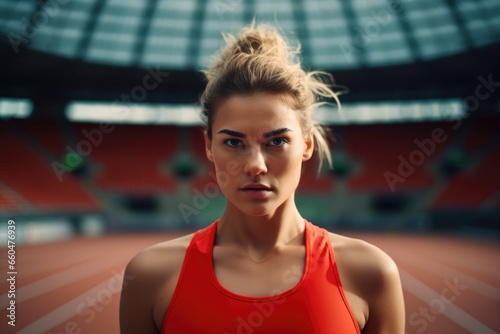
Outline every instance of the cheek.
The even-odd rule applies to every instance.
[[[283,177],[288,178],[294,179],[300,176],[303,160],[302,162],[302,152],[296,150],[290,154],[285,158],[276,159],[273,164],[273,169],[275,174]]]
[[[297,143],[297,145],[293,147],[294,148],[290,150],[287,155],[288,164],[291,165],[295,166],[296,165],[300,166],[302,162],[304,150],[303,145],[298,145]]]
[[[218,186],[222,189],[226,188],[234,180],[235,176],[242,173],[242,168],[241,163],[238,162],[234,157],[223,154],[218,154],[214,160],[214,164]]]
[[[300,180],[302,170],[304,162],[304,151],[301,147],[301,149],[297,149],[293,157],[293,167],[289,167],[293,169],[296,176],[299,180],[297,182]]]

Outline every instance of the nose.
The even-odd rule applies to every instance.
[[[250,149],[247,153],[246,160],[244,168],[245,173],[253,176],[257,175],[266,174],[268,170],[266,163],[265,158],[261,149],[255,147]]]

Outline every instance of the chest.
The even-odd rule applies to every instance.
[[[244,252],[236,250],[230,251],[214,248],[213,261],[214,272],[216,281],[222,288],[236,294],[244,296],[261,297],[275,295],[291,289],[299,283],[303,277],[306,264],[306,256],[303,247],[289,247],[275,252],[267,257],[261,258],[254,257]]]

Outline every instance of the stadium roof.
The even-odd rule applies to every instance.
[[[209,63],[211,55],[223,45],[222,32],[236,33],[253,19],[277,25],[283,33],[300,41],[304,63],[308,68],[329,70],[339,83],[350,87],[353,101],[390,100],[449,97],[462,98],[473,92],[479,76],[497,74],[500,55],[500,2],[496,0],[467,1],[451,0],[249,0],[146,0],[142,1],[122,0],[0,0],[0,47],[1,63],[0,96],[31,98],[36,106],[51,99],[74,100],[117,100],[123,92],[129,93],[151,69],[168,71],[169,75],[158,89],[148,94],[145,102],[182,103],[195,102],[205,85],[199,71]]]
[[[159,66],[170,69],[202,69],[209,63],[210,57],[222,44],[221,31],[236,33],[253,18],[278,25],[285,34],[294,35],[303,44],[303,59],[311,68],[342,69],[409,63],[452,55],[500,41],[500,2],[496,0],[468,1],[440,0],[406,0],[396,1],[374,0],[279,0],[275,1],[211,0],[147,0],[143,1],[109,0],[52,0],[48,1],[0,1],[0,26],[2,31],[8,33],[11,43],[17,44],[16,39],[33,49],[66,57],[91,62],[125,66]],[[26,34],[32,29],[32,38]],[[25,28],[30,22],[33,28]]]

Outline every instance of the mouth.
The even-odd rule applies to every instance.
[[[240,188],[241,191],[248,194],[256,194],[254,195],[260,194],[262,195],[267,194],[272,192],[273,190],[272,188],[266,185],[262,184],[249,184]]]
[[[242,190],[247,191],[245,190],[252,191],[272,191],[272,188],[266,185],[262,184],[249,184],[239,188]]]

